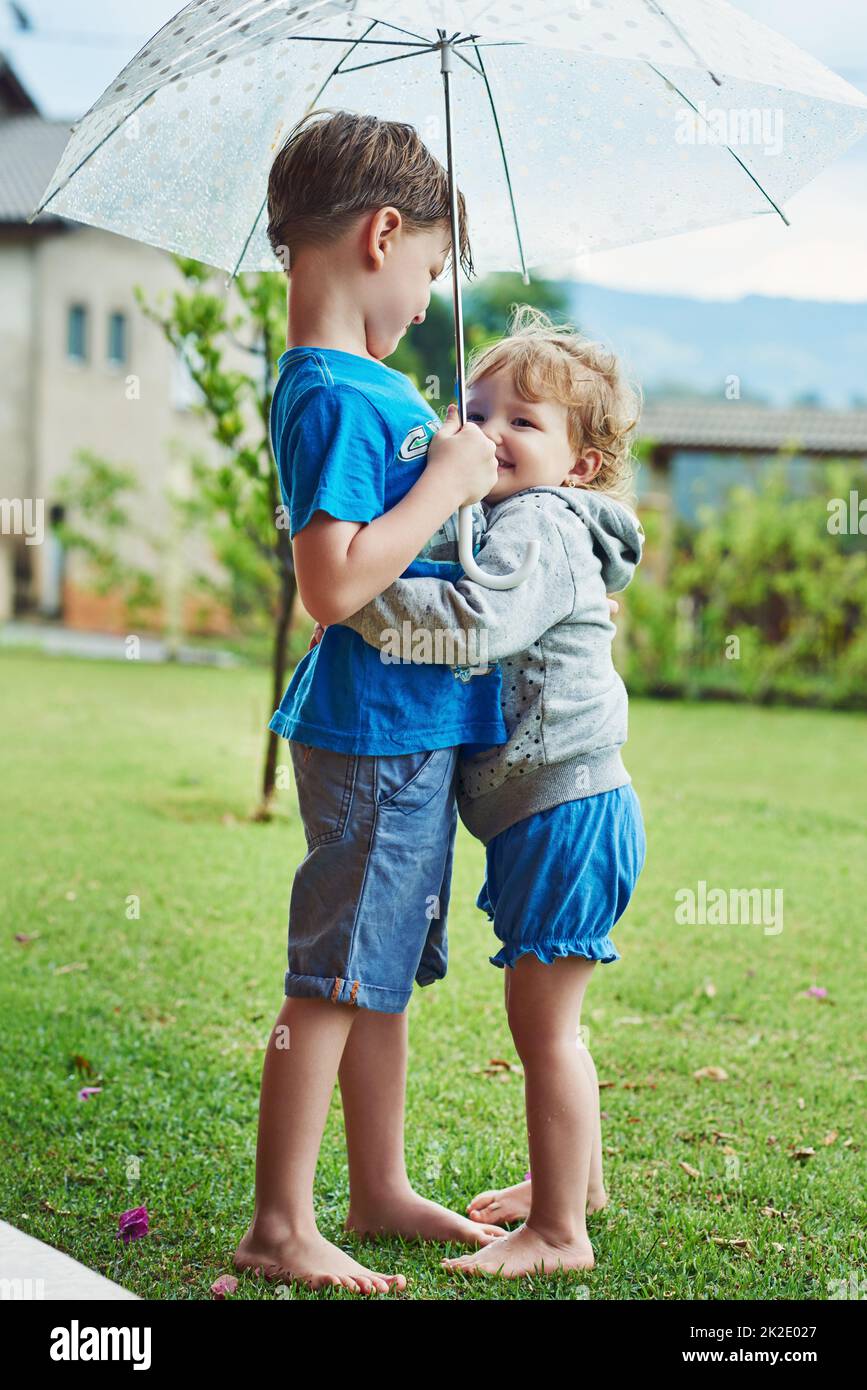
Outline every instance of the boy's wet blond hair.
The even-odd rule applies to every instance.
[[[413,125],[331,108],[316,108],[301,119],[291,131],[271,166],[267,196],[269,241],[284,270],[291,274],[298,250],[305,244],[334,244],[361,214],[392,204],[399,210],[410,233],[423,231],[442,223],[449,227],[450,209],[447,172],[422,142]],[[464,196],[457,190],[460,262],[468,278],[474,274]]]
[[[556,324],[542,311],[528,304],[513,305],[507,335],[490,346],[475,349],[468,358],[467,387],[503,367],[510,372],[515,392],[527,401],[555,400],[567,407],[567,435],[576,458],[590,448],[602,453],[603,462],[596,476],[580,486],[606,493],[634,510],[636,501],[634,489],[635,462],[632,451],[632,434],[642,409],[640,388],[628,381],[615,354],[597,342],[590,340],[568,323]]]

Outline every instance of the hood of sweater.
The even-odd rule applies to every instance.
[[[641,558],[645,536],[640,521],[626,506],[601,492],[585,488],[540,486],[522,490],[500,501],[486,505],[485,512],[489,525],[500,511],[519,498],[540,493],[552,493],[568,505],[589,530],[594,550],[602,565],[602,575],[607,592],[619,592],[628,585]]]

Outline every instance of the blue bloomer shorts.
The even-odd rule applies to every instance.
[[[409,1002],[414,981],[423,986],[445,976],[447,967],[447,916],[457,820],[455,789],[458,747],[382,757],[338,752],[289,740],[298,799],[308,850],[295,874],[291,893],[284,992],[287,996],[318,997],[389,1013],[401,1013]]]
[[[558,805],[519,821],[491,839],[486,846],[486,877],[476,904],[486,912],[503,947],[490,961],[498,967],[513,966],[518,957],[531,951],[549,965],[556,957],[577,955],[609,963],[621,958],[609,933],[626,909],[645,861],[646,841],[639,800],[631,783],[610,791]]]

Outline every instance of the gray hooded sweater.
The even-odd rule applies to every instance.
[[[526,489],[490,506],[476,561],[482,569],[498,574],[515,570],[532,538],[540,540],[540,559],[526,582],[510,590],[487,589],[462,576],[457,582],[419,577],[398,580],[345,622],[379,650],[408,622],[413,632],[464,634],[464,648],[476,665],[462,668],[465,675],[489,669],[481,661],[501,664],[503,713],[509,736],[507,744],[460,755],[457,802],[464,825],[485,844],[509,825],[555,805],[606,791],[631,782],[619,752],[627,736],[627,694],[611,658],[614,630],[606,595],[626,588],[641,557],[644,535],[639,521],[627,508],[602,493],[586,489],[545,486]],[[429,658],[454,662],[454,644],[428,641]]]

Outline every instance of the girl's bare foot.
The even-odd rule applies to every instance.
[[[410,1190],[394,1194],[379,1194],[366,1205],[352,1199],[344,1228],[362,1235],[399,1235],[405,1238],[444,1242],[448,1241],[475,1246],[483,1246],[505,1235],[504,1228],[479,1218],[469,1219]]]
[[[474,1221],[508,1223],[519,1220],[524,1221],[529,1216],[532,1185],[530,1179],[506,1188],[486,1191],[474,1197],[467,1207],[468,1216]],[[588,1215],[600,1210],[607,1204],[608,1198],[604,1190],[595,1194],[588,1190],[586,1209]]]
[[[442,1260],[444,1268],[471,1274],[495,1274],[504,1277],[549,1273],[572,1269],[590,1270],[594,1267],[595,1261],[591,1244],[586,1236],[566,1241],[555,1241],[545,1237],[524,1223],[514,1231],[473,1253]]]
[[[251,1269],[257,1273],[264,1273],[266,1278],[301,1283],[313,1289],[340,1285],[354,1293],[371,1294],[388,1292],[393,1288],[404,1290],[407,1281],[403,1275],[381,1275],[367,1269],[315,1231],[303,1236],[264,1237],[251,1226],[241,1241],[234,1257],[234,1264],[237,1269]]]

